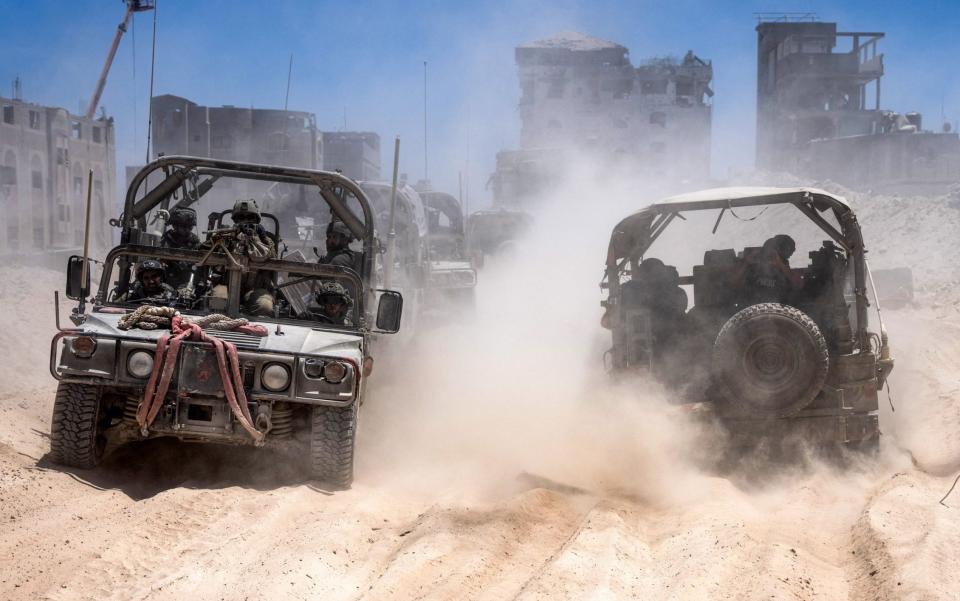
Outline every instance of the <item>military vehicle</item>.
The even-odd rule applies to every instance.
[[[421,194],[412,186],[404,184],[397,187],[394,222],[396,250],[393,269],[396,286],[411,303],[407,318],[411,324],[419,320],[420,315],[446,309],[452,299],[456,305],[463,300],[471,304],[476,283],[476,273],[471,264],[462,257],[463,239],[459,204],[452,196],[437,192]],[[381,238],[386,237],[390,228],[390,202],[392,187],[387,182],[363,182],[358,183],[371,200]]]
[[[120,218],[121,242],[106,254],[99,284],[92,293],[82,258],[73,256],[68,264],[66,295],[80,304],[70,317],[75,327],[60,328],[51,343],[50,372],[58,382],[51,431],[51,460],[76,468],[92,468],[99,463],[108,445],[159,437],[173,437],[183,441],[276,447],[303,459],[314,476],[336,487],[348,487],[352,481],[356,427],[379,336],[399,330],[403,298],[396,291],[377,289],[381,245],[374,232],[374,215],[365,193],[352,181],[337,173],[169,155],[147,165],[132,180]],[[161,248],[148,226],[156,215],[197,202],[207,192],[221,189],[220,199],[247,183],[261,183],[264,192],[276,181],[300,187],[319,214],[332,214],[348,226],[363,247],[359,270],[284,258],[280,222],[272,214],[256,214],[255,198],[212,213],[200,249]],[[151,260],[186,267],[191,279],[171,299],[143,298],[132,302],[128,293],[136,284],[137,266]],[[332,308],[317,305],[311,290],[316,286],[346,291]],[[259,242],[280,252],[253,253]],[[261,291],[249,289],[254,280]],[[91,293],[92,308],[85,310]]]
[[[813,188],[727,188],[690,193],[661,200],[626,217],[613,228],[602,286],[607,293],[602,324],[612,331],[612,347],[605,356],[611,371],[620,376],[632,373],[651,374],[672,389],[681,403],[703,403],[727,427],[735,443],[790,439],[875,449],[879,437],[878,394],[893,366],[885,329],[869,329],[867,289],[870,279],[862,233],[853,210],[843,198]],[[748,246],[763,240],[754,233],[769,208],[766,223],[776,228],[802,229],[812,245],[805,266],[791,266],[789,260],[797,243],[784,233],[771,237],[761,246]],[[689,254],[696,244],[728,226],[733,232],[729,239],[744,245],[742,249],[709,247],[702,255]],[[693,262],[691,273],[680,274],[674,263]],[[664,243],[664,232],[675,225],[672,241]],[[687,308],[690,288],[694,303]],[[816,249],[816,238],[827,237]]]
[[[476,266],[480,266],[484,264],[486,257],[507,254],[514,252],[518,240],[524,236],[532,226],[533,222],[532,216],[521,210],[502,208],[478,211],[471,214],[468,219],[466,230],[467,252]]]
[[[427,242],[429,269],[427,305],[441,310],[473,307],[475,300],[476,272],[467,253],[463,213],[460,203],[450,194],[436,191],[419,191],[427,213]]]

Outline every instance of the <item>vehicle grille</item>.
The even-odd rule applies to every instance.
[[[239,349],[248,350],[256,350],[260,348],[261,344],[266,338],[250,334],[233,331],[209,330],[204,330],[207,335],[231,342]]]

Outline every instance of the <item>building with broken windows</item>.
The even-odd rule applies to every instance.
[[[161,95],[151,99],[153,148],[154,156],[177,154],[246,162],[314,169],[340,170],[349,177],[356,179],[378,179],[380,172],[380,150],[379,135],[368,132],[322,132],[317,129],[315,114],[307,112],[269,109],[245,108],[227,105],[219,107],[201,106],[187,99],[173,95]]]
[[[943,187],[960,180],[960,138],[946,125],[938,132],[925,130],[920,113],[901,114],[882,109],[881,79],[884,73],[884,56],[878,49],[884,32],[839,32],[836,23],[815,21],[809,15],[807,20],[797,21],[782,17],[758,23],[757,95],[757,166],[762,169],[791,172],[803,176],[837,181],[846,185],[897,188]]]
[[[520,150],[500,152],[492,181],[495,198],[508,203],[515,190],[529,190],[531,182],[513,181],[530,173],[548,176],[557,166],[540,165],[545,160],[555,160],[558,150],[571,161],[587,158],[607,168],[637,174],[697,179],[709,176],[711,131],[712,64],[689,52],[682,58],[648,58],[635,67],[630,61],[628,48],[576,32],[564,32],[516,47],[515,54],[521,92],[519,111],[521,121]]]
[[[39,252],[78,250],[83,244],[88,172],[92,170],[91,244],[104,249],[112,243],[108,219],[115,216],[115,192],[116,186],[114,128],[112,118],[103,117],[90,119],[70,114],[67,110],[25,102],[18,98],[0,98],[0,195],[3,219],[0,229],[0,255],[34,255]]]

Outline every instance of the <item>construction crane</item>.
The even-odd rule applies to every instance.
[[[126,30],[133,13],[146,11],[154,9],[154,0],[123,0],[127,6],[123,21],[119,24],[105,63],[96,86],[94,94],[90,102],[85,115],[87,119],[92,119],[94,115],[105,85],[107,77],[119,45],[121,39]]]

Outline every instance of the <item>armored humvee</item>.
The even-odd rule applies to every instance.
[[[725,188],[669,197],[627,216],[613,228],[602,286],[607,293],[602,324],[612,331],[612,347],[605,356],[613,374],[650,373],[672,389],[680,403],[702,403],[725,424],[735,441],[800,439],[807,441],[873,448],[878,441],[878,394],[893,366],[885,329],[869,329],[867,288],[870,278],[862,235],[855,213],[843,198],[813,188]],[[800,244],[784,230],[803,229],[809,251],[807,264],[791,266],[789,259]],[[725,228],[732,228],[724,240],[735,248],[706,244],[706,252],[693,250]],[[754,232],[762,221],[775,229],[766,241]],[[693,262],[691,271],[681,275],[676,264]],[[675,226],[672,242],[664,243],[669,226]],[[693,306],[688,308],[688,291],[692,292]]]
[[[403,299],[396,291],[378,290],[380,245],[374,230],[374,216],[366,195],[354,182],[337,173],[169,155],[147,165],[132,180],[118,224],[122,229],[120,244],[107,253],[98,286],[91,293],[89,277],[83,282],[83,260],[74,256],[68,265],[67,296],[81,303],[71,317],[75,328],[59,328],[51,343],[50,374],[59,381],[51,429],[51,459],[67,466],[90,469],[99,463],[107,445],[157,437],[173,437],[184,441],[277,447],[303,458],[315,477],[340,488],[352,482],[356,427],[379,334],[398,331]],[[286,254],[281,225],[275,216],[263,212],[253,230],[242,230],[232,209],[237,189],[249,194],[266,193],[276,181],[301,188],[319,215],[333,215],[347,225],[363,247],[358,270],[295,259]],[[165,214],[186,207],[212,209],[200,248],[173,248],[159,244]],[[178,265],[191,279],[171,297],[131,300],[139,265]],[[278,252],[260,256],[241,252],[229,242],[242,235],[260,237]],[[314,288],[324,285],[343,292],[333,315],[314,305]],[[219,313],[227,329],[204,329],[178,341],[176,319],[183,329],[190,329],[189,322],[200,323]],[[161,323],[152,330],[149,323],[130,325],[133,312],[146,305]],[[249,303],[251,279],[262,283],[268,314]],[[93,293],[92,308],[86,312],[87,298]]]

